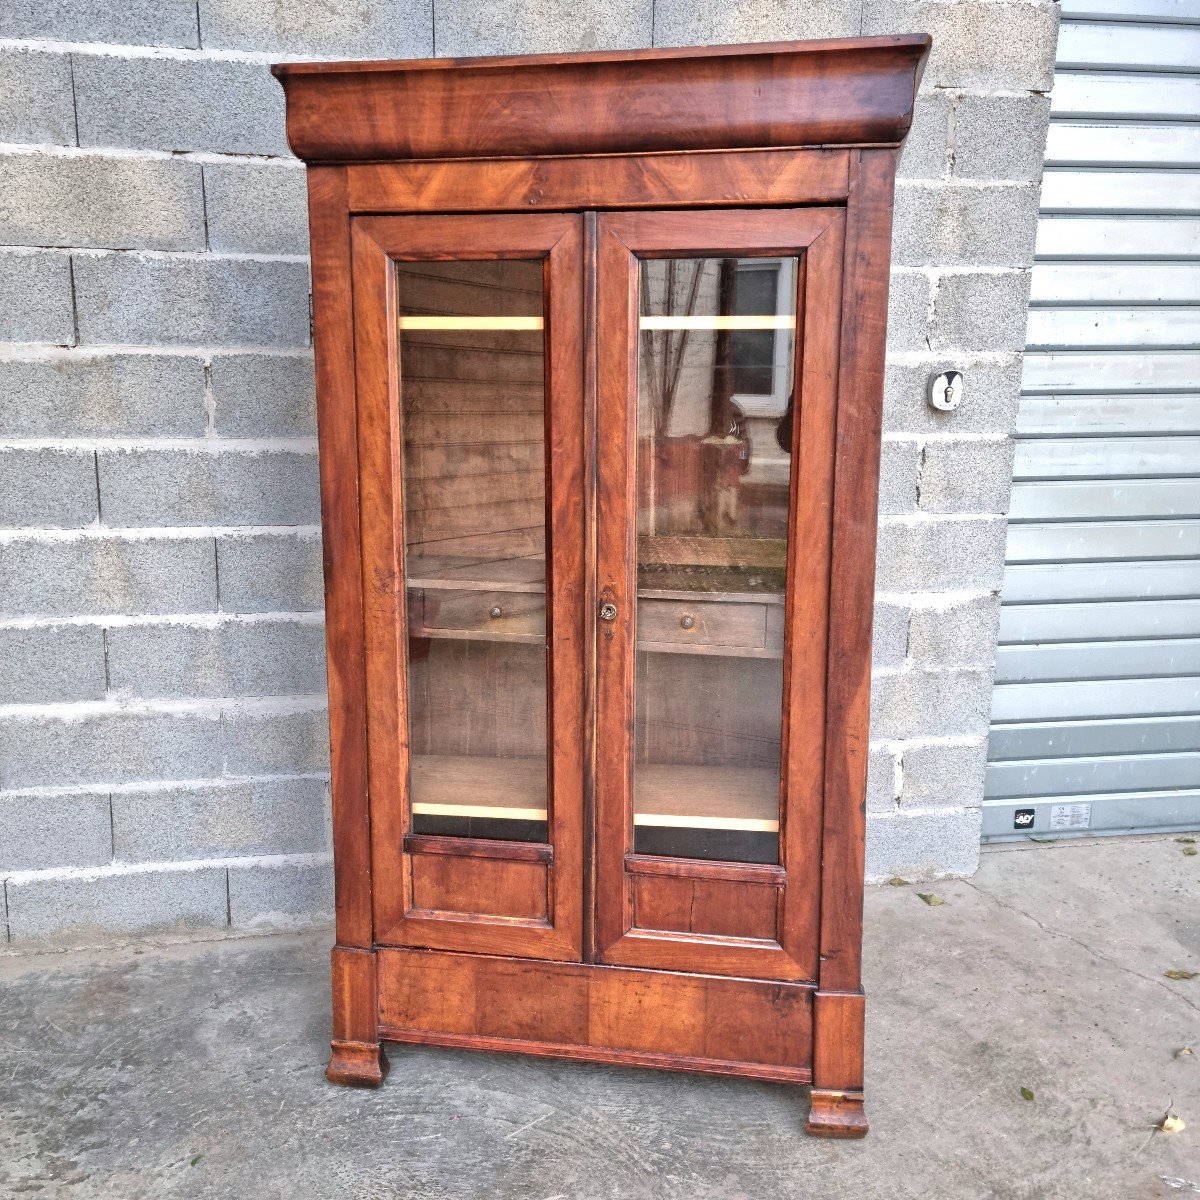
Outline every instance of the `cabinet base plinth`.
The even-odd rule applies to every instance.
[[[376,950],[379,990],[378,1034],[383,1040],[471,1048],[802,1083],[811,1082],[812,985],[590,964],[380,947]]]
[[[810,1113],[806,1126],[806,1132],[814,1136],[853,1139],[865,1137],[869,1128],[864,1112],[864,1093],[813,1088],[811,1092],[811,1104]]]
[[[336,1040],[331,1042],[332,1054],[325,1074],[329,1081],[339,1085],[376,1088],[382,1084],[388,1072],[389,1062],[380,1043]]]

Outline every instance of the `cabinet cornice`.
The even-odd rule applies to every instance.
[[[930,38],[916,35],[716,47],[534,56],[368,62],[285,63],[272,68],[287,93],[287,133],[292,152],[307,162],[457,159],[820,146],[896,146],[907,133]]]

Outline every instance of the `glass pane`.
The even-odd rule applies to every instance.
[[[635,848],[640,853],[777,863],[781,759],[783,618],[790,474],[791,406],[797,272],[795,259],[689,258],[641,262],[637,462],[637,584],[634,772],[633,776]]]
[[[410,782],[415,833],[541,841],[547,840],[545,514],[543,264],[541,260],[397,263],[408,632]]]

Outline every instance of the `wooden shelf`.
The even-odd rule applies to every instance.
[[[406,586],[411,589],[470,591],[500,591],[520,593],[540,593],[545,591],[545,561],[541,558],[488,559],[468,557],[452,557],[440,558],[421,556],[410,558],[406,565]]]
[[[545,591],[545,563],[542,558],[526,557],[499,560],[468,557],[445,557],[418,556],[410,558],[406,566],[406,586],[411,589],[540,593]],[[638,599],[657,599],[699,602],[757,604],[782,607],[784,598],[781,592],[739,588],[733,585],[744,580],[741,573],[729,572],[725,588],[649,586],[639,583],[637,593]]]
[[[777,650],[754,647],[703,645],[650,641],[640,641],[637,646],[637,651],[646,653],[703,656],[717,656],[769,660],[779,660],[782,654]],[[545,634],[524,634],[475,630],[458,630],[421,627],[410,631],[410,636],[438,640],[449,640],[504,643],[518,645],[546,645]]]
[[[634,825],[645,826],[755,832],[778,832],[779,773],[762,768],[661,764],[642,764],[634,768]],[[546,764],[544,759],[517,759],[482,756],[413,755],[410,769],[413,814],[427,816],[529,821],[546,821]]]
[[[641,826],[767,832],[777,832],[779,825],[779,771],[761,768],[659,764],[634,765],[633,782],[634,825]]]
[[[547,764],[544,758],[520,759],[481,756],[413,755],[410,762],[410,782],[413,814],[422,816],[467,817],[529,821],[547,820],[546,797]]]
[[[661,588],[639,587],[637,591],[637,599],[662,600],[701,603],[747,604],[783,607],[784,597],[779,593],[763,593],[740,591],[722,591],[692,590],[676,588]]]
[[[410,636],[429,639],[506,643],[511,644],[544,646],[547,640],[545,634],[525,634],[501,632],[493,632],[481,629],[472,629],[462,630],[422,627],[410,630]]]

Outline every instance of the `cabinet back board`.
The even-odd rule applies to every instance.
[[[289,141],[308,167],[327,603],[337,913],[332,1080],[377,1085],[387,1067],[380,1041],[419,1041],[812,1082],[811,1133],[862,1136],[863,1001],[860,974],[865,784],[882,378],[894,171],[929,41],[916,37],[444,62],[286,64],[275,69],[287,92]]]

